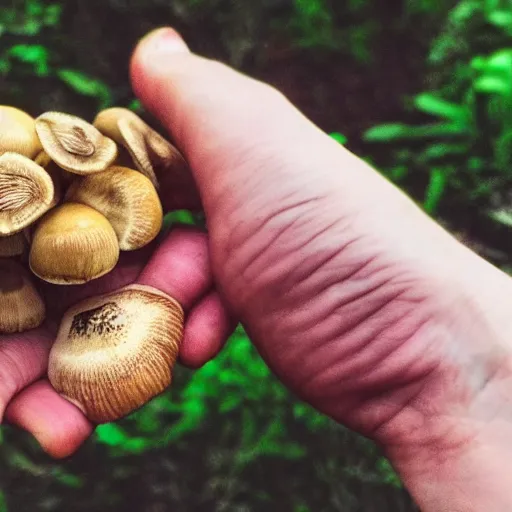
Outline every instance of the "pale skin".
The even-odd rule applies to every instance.
[[[133,282],[152,285],[180,300],[188,314],[180,362],[196,369],[216,355],[240,318],[264,359],[280,379],[304,400],[341,423],[377,441],[388,456],[423,511],[512,511],[512,493],[509,488],[512,442],[512,280],[465,247],[425,215],[411,200],[310,122],[273,88],[244,76],[223,65],[192,54],[175,31],[163,28],[144,39],[137,47],[131,65],[133,88],[147,108],[157,116],[187,157],[199,188],[208,224],[208,234],[176,228],[158,247],[124,256],[121,266],[111,275],[81,289],[65,288],[65,303]],[[50,455],[57,458],[70,456],[94,429],[79,410],[59,397],[45,379],[48,352],[55,332],[50,320],[46,326],[33,332],[0,340],[0,412],[7,421],[32,433]],[[63,312],[51,311],[54,320]],[[54,289],[48,287],[48,304]]]

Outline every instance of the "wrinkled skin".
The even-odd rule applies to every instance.
[[[468,250],[423,214],[409,199],[308,121],[274,89],[239,74],[222,65],[191,54],[173,30],[162,30],[142,42],[132,61],[133,86],[140,98],[168,129],[191,165],[203,202],[210,234],[178,231],[154,252],[149,265],[137,278],[146,258],[135,256],[120,280],[148,282],[180,297],[189,313],[181,362],[196,367],[213,357],[233,328],[232,318],[240,318],[268,365],[293,391],[324,413],[379,442],[424,510],[501,510],[511,507],[507,481],[498,478],[510,469],[502,451],[512,448],[510,355],[512,327],[508,309],[512,290],[509,278]],[[73,407],[54,396],[44,381],[30,386],[7,406],[7,418],[34,433],[52,455],[71,454],[92,428]],[[18,382],[17,391],[44,374],[48,342],[25,343],[3,349],[3,374]],[[75,437],[54,437],[47,421],[58,410]],[[37,354],[14,361],[24,345],[27,352],[39,346]],[[44,393],[48,401],[35,403],[37,393]],[[6,406],[12,393],[1,390]],[[29,371],[26,360],[38,367]]]

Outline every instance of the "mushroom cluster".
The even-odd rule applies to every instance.
[[[121,251],[133,251],[145,247],[157,237],[162,227],[164,211],[159,193],[162,181],[168,180],[170,172],[185,175],[189,172],[186,161],[176,148],[132,111],[122,108],[111,108],[99,113],[92,124],[71,114],[48,112],[34,118],[14,107],[0,106],[0,334],[17,333],[40,327],[46,316],[46,307],[39,285],[41,281],[58,285],[81,285],[106,275],[116,267]],[[87,299],[69,309],[62,319],[50,356],[48,374],[51,384],[61,395],[81,409],[92,422],[103,423],[119,419],[138,409],[169,386],[183,333],[184,313],[176,300],[153,288],[132,285],[99,297]]]

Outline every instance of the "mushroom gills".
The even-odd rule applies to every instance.
[[[104,110],[98,114],[93,124],[102,133],[116,142],[120,147],[124,147],[129,153],[136,168],[150,179],[157,190],[166,192],[160,196],[165,211],[180,209],[191,209],[198,210],[202,208],[200,194],[187,161],[178,149],[155,130],[136,114],[125,108],[114,107]]]
[[[103,135],[93,125],[78,117],[58,112],[48,112],[35,119],[36,129],[45,152],[60,167],[71,173],[82,175],[105,171],[115,161],[118,155],[118,149],[114,141]]]
[[[184,315],[182,307],[176,300],[153,288],[139,285],[131,285],[114,292],[88,299],[76,305],[66,312],[59,329],[56,341],[50,354],[48,375],[51,383],[57,392],[81,409],[91,421],[99,424],[118,420],[138,409],[165,390],[172,383],[172,371],[177,358],[183,335]]]
[[[53,183],[48,173],[40,166],[28,158],[14,153],[4,153],[0,158],[0,236],[7,236],[18,232],[30,226],[50,209],[54,203],[55,191]]]

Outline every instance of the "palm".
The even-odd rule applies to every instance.
[[[44,325],[37,329],[22,334],[0,337],[0,418],[5,410],[7,419],[31,431],[37,430],[43,436],[38,440],[57,456],[66,455],[72,448],[76,440],[88,435],[93,428],[80,411],[57,395],[45,377],[49,352],[62,314],[72,304],[88,296],[106,292],[128,284],[134,281],[147,260],[147,253],[125,255],[118,266],[110,275],[81,287],[63,287],[41,283],[43,294],[47,308],[47,319]],[[54,448],[50,447],[53,439],[60,439],[59,445]]]
[[[201,366],[218,351],[232,329],[232,324],[212,286],[207,238],[204,233],[188,229],[174,229],[164,240],[132,253],[123,253],[115,270],[102,278],[82,286],[57,286],[40,282],[47,309],[47,321],[39,328],[25,333],[0,338],[0,419],[5,415],[6,420],[31,432],[47,452],[56,457],[68,456],[91,434],[93,426],[77,408],[59,396],[45,378],[49,353],[62,316],[69,306],[87,297],[102,294],[135,282],[153,286],[172,296],[182,304],[188,316],[180,356],[181,362],[190,366]]]

